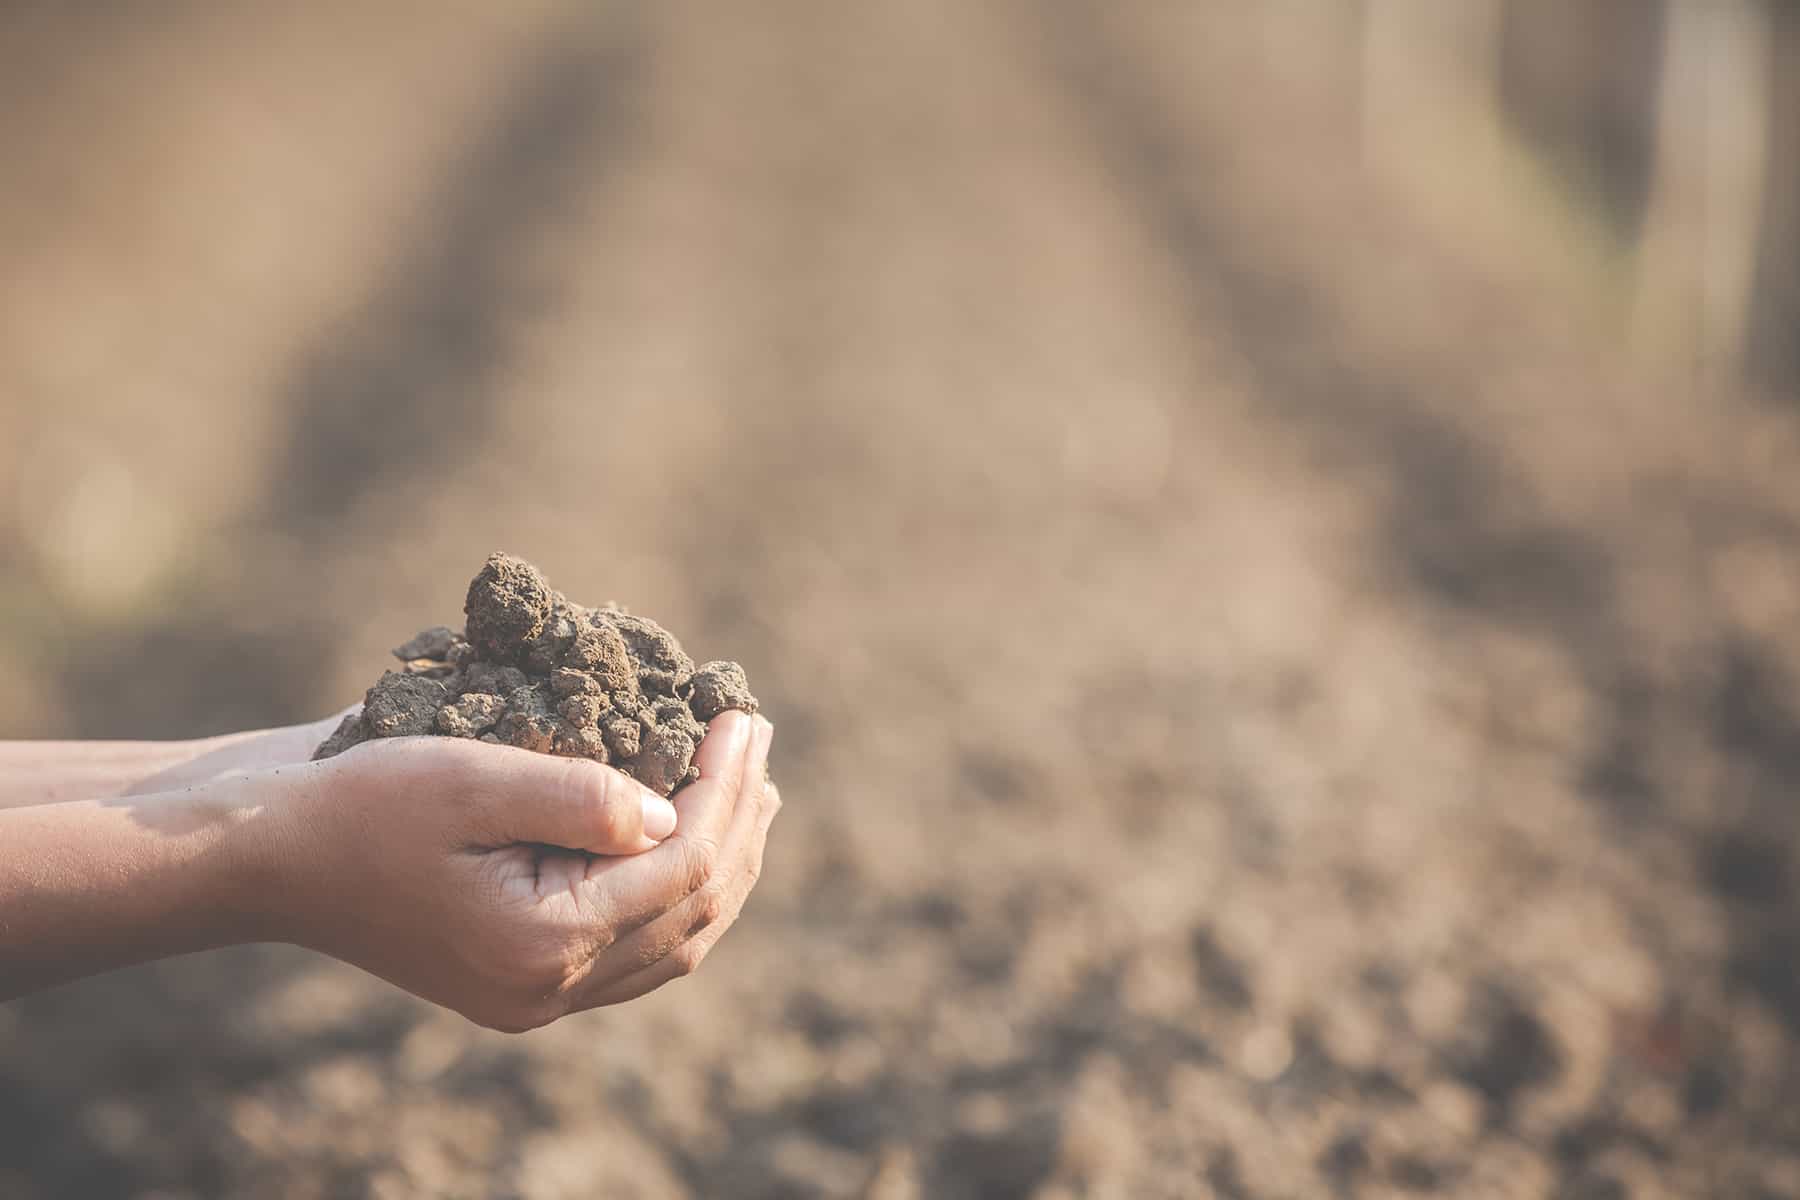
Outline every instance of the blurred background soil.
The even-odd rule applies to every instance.
[[[458,613],[465,580],[494,548],[530,557],[572,596],[622,601],[674,627],[698,656],[742,659],[778,729],[775,768],[788,802],[747,915],[693,980],[520,1038],[485,1033],[348,968],[289,948],[247,947],[113,974],[0,1007],[0,1194],[8,1196],[1341,1196],[1800,1197],[1800,165],[1800,24],[1782,3],[1328,0],[1232,4],[552,4],[498,5],[8,5],[0,23],[0,734],[19,737],[185,736],[316,717],[353,699],[393,643]]]

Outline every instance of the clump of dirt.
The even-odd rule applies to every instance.
[[[312,757],[322,760],[372,738],[430,735],[470,738],[611,764],[665,796],[699,775],[691,761],[709,720],[728,709],[757,710],[742,667],[734,662],[712,662],[696,667],[675,637],[656,623],[611,605],[592,609],[575,604],[550,587],[533,564],[499,552],[489,558],[470,586],[465,604],[466,634],[441,625],[424,631],[393,651],[403,667],[386,673],[368,690],[361,713],[347,717]]]

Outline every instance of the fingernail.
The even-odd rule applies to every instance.
[[[660,840],[669,836],[676,828],[677,814],[673,804],[667,799],[647,790],[642,793],[642,808],[644,832],[651,839]]]

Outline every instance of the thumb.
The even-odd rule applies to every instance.
[[[554,757],[528,752],[507,756],[514,777],[498,788],[496,819],[515,841],[543,843],[596,854],[617,855],[638,853],[650,849],[675,830],[677,815],[672,803],[615,769],[583,759]]]

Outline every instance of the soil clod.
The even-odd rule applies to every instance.
[[[710,720],[730,707],[753,713],[758,708],[741,665],[712,661],[697,669],[674,636],[653,621],[610,606],[590,610],[552,590],[535,566],[511,555],[494,554],[471,583],[465,606],[467,636],[443,625],[427,629],[392,651],[404,667],[386,672],[367,692],[362,713],[348,717],[313,755],[324,759],[372,738],[434,734],[507,744],[535,751],[610,763],[664,796],[699,776],[691,760]]]

